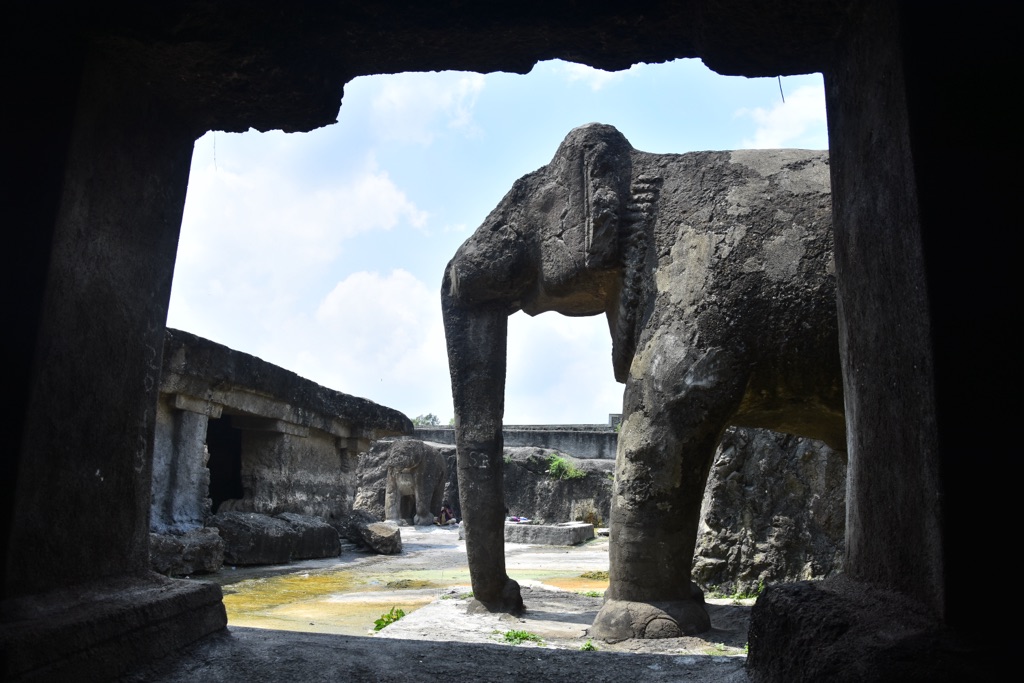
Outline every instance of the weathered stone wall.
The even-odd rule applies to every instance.
[[[351,511],[357,485],[356,468],[358,456],[339,446],[336,437],[311,429],[306,436],[244,429],[242,439],[241,479],[246,496],[230,508],[273,515],[288,511],[318,517],[330,521],[340,521]]]
[[[591,459],[614,459],[616,454],[617,440],[617,432],[605,425],[504,425],[502,432],[505,447],[522,447],[531,446],[549,449],[578,458]],[[437,443],[455,444],[455,432],[453,427],[416,428],[416,438]]]
[[[580,519],[599,525],[608,523],[614,460],[579,459],[563,455],[573,466],[586,473],[585,478],[557,480],[548,474],[549,460],[555,451],[534,447],[509,447],[504,450],[504,493],[509,515],[525,516],[542,523],[553,523]],[[386,463],[395,441],[383,440],[374,444],[370,451],[359,456],[359,486],[354,507],[367,511],[379,519],[384,519]],[[444,496],[452,504],[457,517],[461,517],[456,461],[456,450],[453,445],[428,442],[424,445],[441,452],[447,463],[448,475]]]
[[[525,516],[540,523],[549,524],[570,521],[584,521],[597,526],[607,526],[609,520],[614,472],[614,460],[582,459],[560,454],[571,466],[586,474],[578,479],[559,479],[549,474],[550,458],[556,453],[548,448],[528,447],[510,447],[504,449],[504,487],[505,503],[510,515]]]

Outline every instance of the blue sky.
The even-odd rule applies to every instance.
[[[827,148],[822,76],[783,77],[784,104],[777,80],[718,76],[693,59],[609,73],[559,61],[541,62],[528,75],[445,72],[360,77],[347,85],[336,124],[306,134],[210,132],[196,142],[167,323],[278,364],[324,385],[417,415],[434,412],[445,424],[453,413],[439,302],[440,280],[446,263],[519,177],[547,163],[570,129],[593,120],[617,126],[637,149],[654,152],[776,147]],[[622,387],[611,378],[610,341],[604,316],[580,319],[548,313],[532,318],[518,312],[510,321],[505,423],[596,423],[621,410]]]

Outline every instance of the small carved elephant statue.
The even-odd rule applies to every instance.
[[[681,636],[711,628],[701,591],[690,579],[702,496],[717,445],[727,425],[769,428],[824,440],[832,447],[845,451],[845,420],[838,337],[827,151],[759,150],[657,154],[636,151],[614,127],[592,124],[572,130],[548,165],[520,179],[451,260],[444,275],[441,294],[454,402],[459,485],[475,609],[516,612],[523,607],[518,584],[506,575],[503,549],[502,424],[508,316],[520,309],[531,315],[553,310],[569,316],[606,315],[612,338],[612,365],[616,379],[625,385],[611,516],[610,585],[590,635],[608,640]]]
[[[398,522],[411,519],[416,526],[433,524],[435,516],[440,513],[447,476],[447,465],[441,452],[420,441],[404,440],[395,443],[390,450],[386,465],[385,519]]]

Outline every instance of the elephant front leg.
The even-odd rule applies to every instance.
[[[385,511],[384,520],[400,522],[400,494],[395,472],[389,469],[386,476],[385,503],[384,507]]]
[[[667,373],[655,379],[629,380],[623,409],[628,412],[620,430],[611,518],[609,590],[589,635],[612,642],[632,638],[678,637],[703,632],[711,628],[702,593],[690,578],[704,488],[722,430],[739,401],[741,392],[732,382],[729,386],[690,386]]]
[[[504,501],[502,419],[503,412],[507,314],[500,311],[474,311],[469,313],[452,306],[448,296],[442,298],[455,410],[458,479],[468,562],[474,595],[470,610],[484,609],[494,612],[518,613],[524,609],[519,584],[507,576],[504,551]]]
[[[517,614],[524,609],[519,584],[507,576],[505,564],[504,533],[505,521],[502,453],[500,449],[468,446],[458,450],[458,478],[463,510],[463,524],[474,600],[470,604],[470,612],[481,610]]]

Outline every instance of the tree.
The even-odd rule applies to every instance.
[[[421,427],[438,426],[440,422],[439,418],[435,415],[431,413],[418,416],[412,420],[414,426]]]

